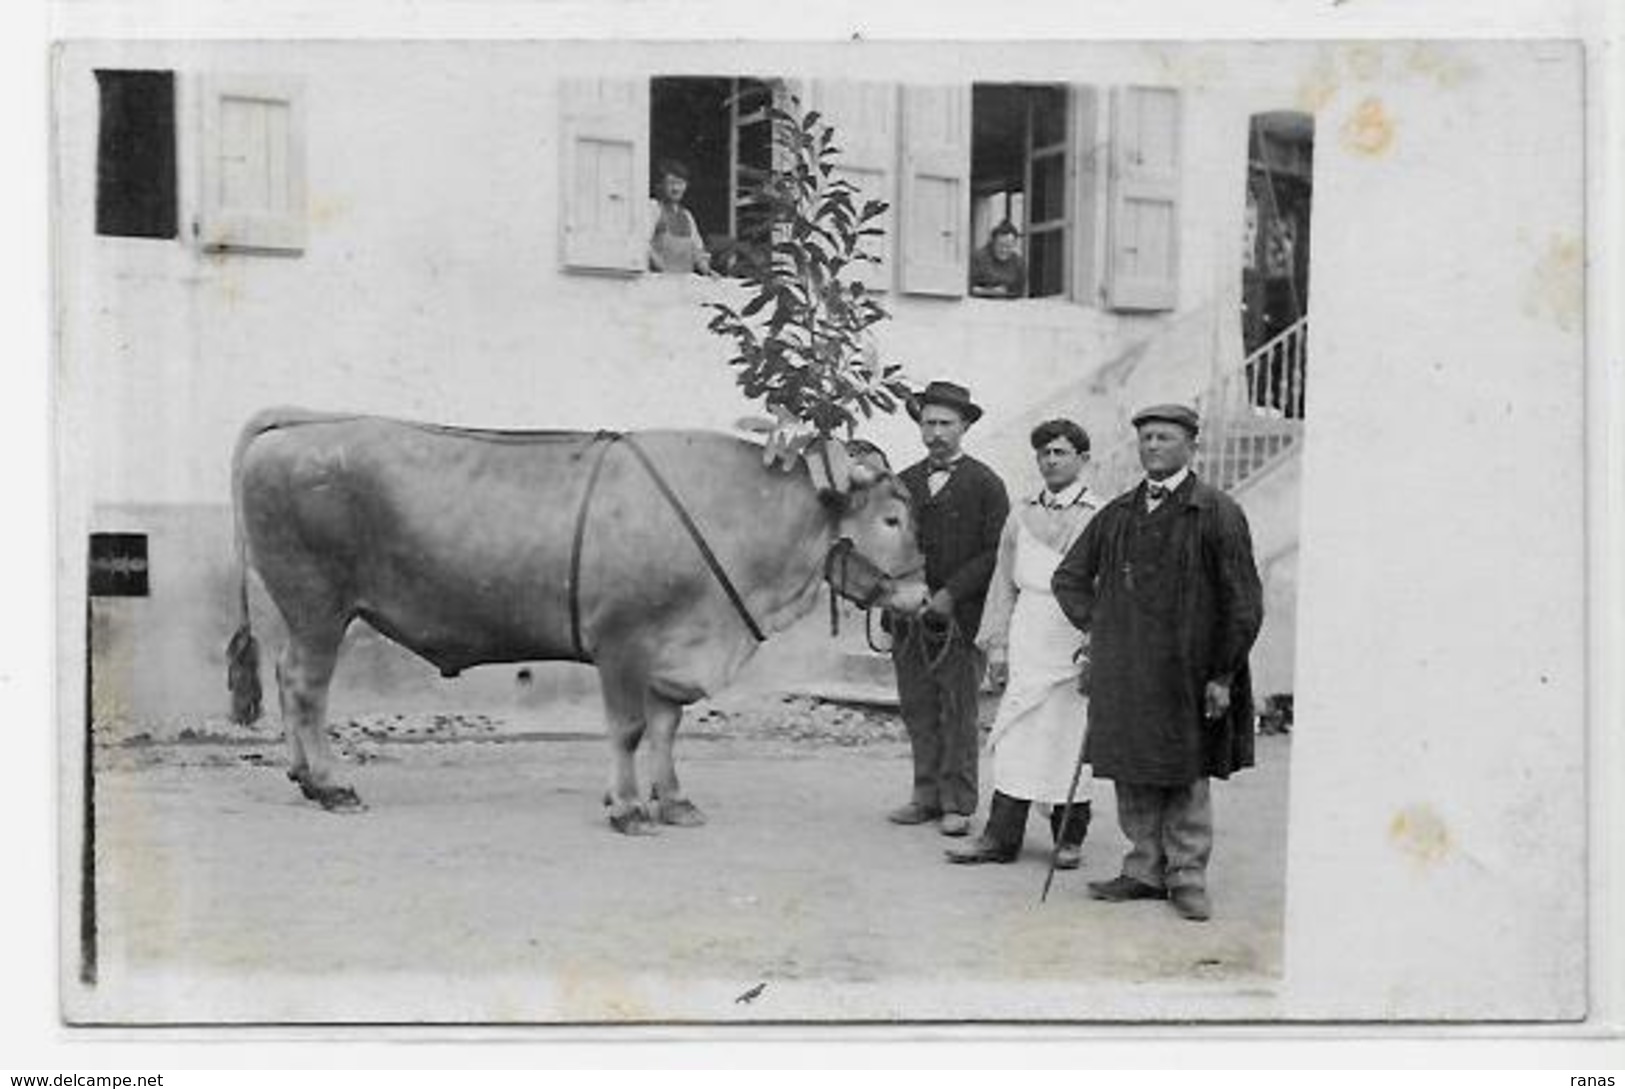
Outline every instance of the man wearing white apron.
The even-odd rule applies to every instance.
[[[995,789],[984,829],[975,842],[946,851],[954,863],[1013,862],[1019,855],[1031,802],[1051,804],[1051,831],[1059,845],[1058,868],[1077,868],[1090,816],[1090,780],[1086,768],[1070,818],[1062,828],[1062,812],[1087,725],[1087,703],[1077,684],[1085,638],[1059,610],[1051,590],[1052,573],[1100,505],[1081,479],[1090,446],[1087,434],[1073,421],[1061,419],[1041,423],[1030,436],[1044,488],[1012,511],[1004,528],[977,642],[989,657],[989,680],[1005,689],[989,739]]]

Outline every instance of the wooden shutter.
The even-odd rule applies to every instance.
[[[903,92],[903,150],[901,184],[901,289],[911,293],[950,296],[964,295],[968,279],[970,206],[971,98],[969,86],[948,87],[906,87]]]
[[[563,265],[573,269],[627,273],[641,272],[647,268],[649,189],[648,180],[648,87],[646,81],[569,79],[561,81],[561,240]]]
[[[803,108],[819,111],[824,121],[834,127],[836,144],[840,149],[838,174],[857,187],[855,203],[859,210],[868,199],[887,202],[888,210],[870,224],[883,230],[885,235],[867,240],[866,250],[879,259],[878,263],[865,263],[852,269],[852,279],[875,291],[889,288],[895,249],[894,237],[897,215],[894,179],[897,150],[896,86],[890,84],[844,81],[814,81],[808,89]]]
[[[1104,195],[1106,188],[1108,148],[1099,134],[1100,96],[1092,86],[1078,85],[1070,89],[1070,116],[1069,183],[1074,231],[1071,241],[1067,292],[1075,302],[1098,307],[1104,302]]]
[[[203,80],[201,182],[198,229],[200,242],[206,249],[287,252],[303,251],[306,231],[305,125],[302,87],[293,79],[277,77],[217,76]]]
[[[1164,310],[1176,307],[1179,246],[1181,135],[1181,104],[1178,90],[1167,88],[1132,87],[1114,89],[1112,96],[1107,269],[1107,302],[1111,308],[1129,310]]]

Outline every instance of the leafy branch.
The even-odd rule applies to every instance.
[[[749,399],[762,401],[782,432],[797,433],[796,447],[841,434],[850,440],[861,418],[895,411],[910,393],[899,366],[881,362],[869,329],[891,315],[854,275],[859,265],[879,261],[866,247],[885,232],[877,223],[889,205],[872,199],[857,206],[858,188],[839,174],[840,154],[833,130],[816,110],[804,114],[793,96],[787,109],[769,106],[774,169],[749,187],[746,207],[769,225],[771,244],[767,260],[746,272],[744,282],[753,293],[741,307],[713,301],[707,329],[734,342],[729,364],[738,370],[736,381]]]

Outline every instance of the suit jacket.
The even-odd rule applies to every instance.
[[[1224,777],[1253,763],[1253,704],[1247,658],[1263,621],[1262,596],[1246,516],[1235,500],[1192,475],[1167,499],[1157,513],[1171,519],[1164,550],[1148,568],[1132,563],[1135,536],[1147,523],[1143,484],[1112,501],[1092,520],[1057,569],[1051,584],[1059,605],[1075,626],[1091,634],[1092,679],[1086,752],[1097,776],[1133,783],[1179,786],[1205,776]],[[1222,720],[1210,723],[1204,719],[1204,686],[1214,680],[1230,683],[1232,705]],[[1169,601],[1176,607],[1169,615],[1159,611]]]
[[[954,598],[954,616],[967,641],[976,637],[991,576],[996,562],[1000,537],[1011,506],[1002,480],[985,464],[965,454],[956,463],[948,482],[932,497],[927,481],[930,467],[926,458],[899,473],[913,500],[919,545],[926,562],[926,582],[932,593],[945,587]]]

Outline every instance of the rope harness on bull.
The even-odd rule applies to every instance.
[[[573,538],[567,588],[571,625],[572,650],[579,661],[590,661],[582,639],[579,595],[581,562],[587,520],[598,479],[610,448],[619,443],[632,452],[691,537],[710,571],[723,590],[749,632],[757,642],[765,641],[766,636],[692,516],[633,434],[599,430],[590,441],[590,446],[597,446],[597,451],[578,509]]]
[[[622,433],[600,430],[590,439],[589,448],[597,449],[577,511],[566,588],[570,619],[572,648],[574,656],[578,661],[588,661],[582,642],[579,593],[581,558],[589,509],[604,462],[610,447],[623,438]]]
[[[620,443],[632,452],[688,532],[708,568],[754,639],[762,643],[766,636],[690,512],[633,434],[601,430],[589,438],[588,451],[594,451],[588,478],[577,508],[566,587],[570,619],[572,650],[577,661],[591,661],[583,640],[580,598],[581,569],[586,529],[596,488],[609,450]],[[839,537],[825,555],[823,574],[830,591],[831,635],[839,634],[838,597],[845,597],[864,610],[868,621],[876,605],[896,582],[912,573],[893,576],[860,552],[851,537]],[[861,588],[854,588],[853,571],[860,575]],[[872,648],[877,650],[871,631],[865,630]]]

